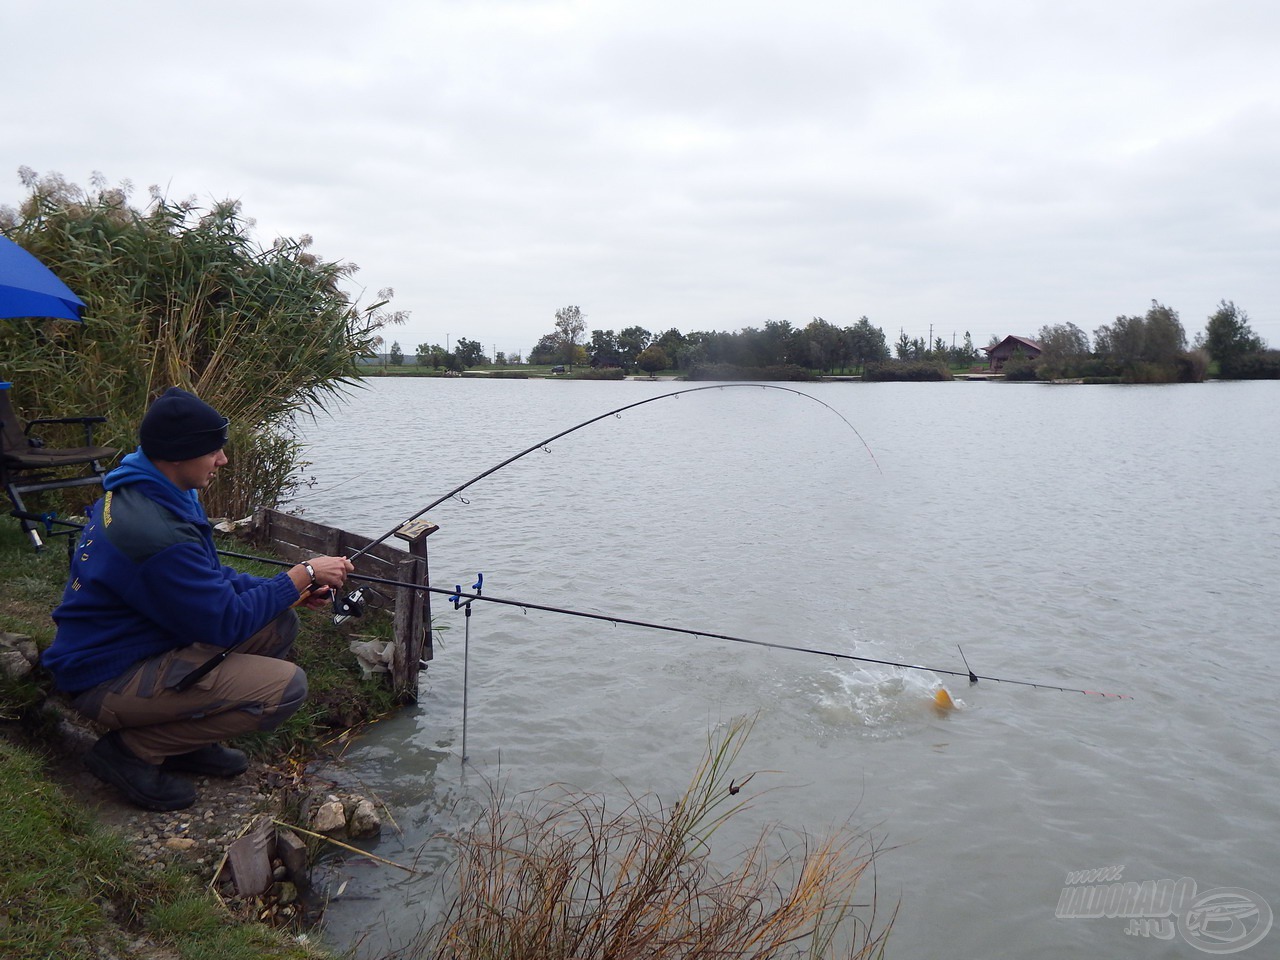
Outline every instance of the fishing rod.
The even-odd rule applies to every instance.
[[[807,393],[793,388],[766,383],[718,383],[704,386],[682,389],[637,401],[600,414],[533,444],[457,486],[430,503],[348,557],[352,562],[376,546],[386,541],[404,527],[423,516],[437,506],[505,467],[565,436],[612,416],[619,417],[624,412],[660,400],[706,390],[742,388],[772,389],[793,394],[815,402],[835,414],[853,431],[869,454],[878,471],[883,473],[870,447],[854,425],[842,413],[823,401]]]
[[[793,388],[765,383],[717,383],[704,386],[683,389],[643,399],[600,414],[535,443],[455,487],[350,555],[348,559],[352,562],[412,524],[435,507],[496,472],[555,441],[604,419],[658,400],[711,389],[751,388],[770,389],[790,393],[817,403],[839,417],[859,439],[879,471],[880,467],[871,449],[852,422],[836,409],[818,398]],[[364,607],[363,591],[357,590],[348,593],[331,592],[335,625],[362,614]],[[185,690],[208,674],[236,648],[232,646],[206,661],[180,680],[177,690]],[[227,552],[223,553],[229,556],[238,556],[248,559],[263,559]]]
[[[967,678],[972,685],[982,680],[1117,699],[1133,699],[1132,696],[1040,682],[977,674],[970,668],[966,658],[963,671],[786,644],[615,616],[497,597],[479,592],[465,593],[456,585],[453,591],[421,584],[409,584],[387,579],[353,574],[348,578],[394,586],[403,586],[422,591],[448,596],[456,608],[470,603],[480,601],[606,622],[615,625],[619,624],[788,651]]]
[[[480,601],[518,608],[571,616],[619,625],[634,626],[702,638],[722,640],[767,648],[966,678],[972,685],[982,680],[1057,691],[1078,693],[1112,699],[1134,699],[1130,695],[1071,687],[1048,683],[977,674],[970,668],[962,649],[961,656],[965,661],[965,671],[792,645],[640,620],[607,614],[596,613],[514,599],[497,597],[477,590],[472,593],[463,592],[458,585],[453,590],[353,573],[347,579],[366,583],[444,595],[450,599],[455,608],[465,607],[469,618],[471,602]],[[283,565],[287,562],[224,551],[225,555]]]

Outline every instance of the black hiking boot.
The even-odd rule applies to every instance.
[[[190,752],[166,758],[161,765],[161,769],[166,772],[182,772],[200,775],[223,777],[233,777],[245,772],[248,767],[247,755],[242,751],[226,747],[215,743]]]
[[[170,811],[189,808],[196,800],[196,791],[190,783],[161,771],[160,765],[148,763],[137,757],[123,745],[115,730],[101,738],[85,756],[85,765],[95,777],[119,789],[135,806],[154,811]]]

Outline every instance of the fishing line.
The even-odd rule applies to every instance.
[[[961,649],[961,655],[965,662],[965,671],[863,656],[815,648],[804,647],[616,616],[476,593],[464,593],[457,585],[453,590],[351,573],[347,579],[406,588],[448,596],[456,608],[464,605],[469,609],[471,603],[478,600],[527,610],[534,610],[595,620],[616,625],[627,625],[709,639],[715,639],[774,649],[966,678],[972,683],[982,680],[1117,699],[1134,699],[1129,695],[1071,687],[1048,683],[976,674],[970,667]]]
[[[386,541],[405,525],[418,519],[442,503],[476,483],[533,452],[546,448],[555,441],[604,419],[620,415],[626,411],[660,400],[700,391],[742,388],[770,389],[790,393],[818,404],[835,414],[852,430],[866,450],[877,470],[883,473],[870,447],[852,422],[832,406],[809,394],[793,388],[767,383],[719,383],[704,386],[683,389],[648,398],[625,405],[598,415],[544,439],[511,456],[450,490],[366,545],[348,558],[353,561],[376,546]]]

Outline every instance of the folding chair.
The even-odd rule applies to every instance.
[[[36,524],[53,518],[30,512],[23,500],[24,494],[99,484],[107,470],[101,462],[113,458],[119,450],[94,445],[93,433],[95,424],[107,422],[103,416],[88,416],[35,419],[23,426],[13,410],[9,395],[9,383],[0,381],[0,480],[14,508],[10,515],[17,517],[37,552],[44,546]],[[30,434],[35,425],[80,424],[84,430],[84,446],[69,448],[50,448],[38,437]],[[69,529],[57,535],[74,534],[74,526],[68,525]],[[53,524],[45,522],[47,536]]]

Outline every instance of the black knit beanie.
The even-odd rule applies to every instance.
[[[229,421],[210,406],[192,394],[177,387],[171,387],[151,404],[140,425],[140,440],[143,451],[150,460],[179,461],[200,457],[224,446],[228,438],[227,428]]]

